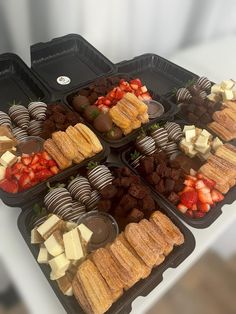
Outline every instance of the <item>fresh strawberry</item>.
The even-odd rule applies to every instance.
[[[52,174],[50,170],[46,169],[45,169],[43,170],[42,170],[36,173],[35,176],[36,180],[43,181],[47,179],[52,176]]]
[[[22,169],[22,173],[24,173],[28,174],[31,170],[29,166],[27,167],[28,166],[24,166]]]
[[[144,100],[151,100],[152,99],[148,92],[145,93],[144,92],[141,96],[141,99]]]
[[[57,174],[59,172],[59,168],[57,166],[53,166],[49,168],[51,169],[49,170],[53,173],[51,174]]]
[[[134,92],[134,93],[136,97],[138,97],[142,95],[141,89],[140,91],[139,89]]]
[[[106,106],[110,106],[111,105],[111,101],[109,99],[105,99],[104,103]]]
[[[12,167],[12,173],[15,174],[21,172],[24,167],[26,167],[20,162],[15,163]]]
[[[51,158],[47,152],[45,151],[44,150],[41,154],[41,157],[46,160],[50,160]]]
[[[5,178],[10,180],[12,177],[12,168],[11,167],[7,167],[5,173]]]
[[[205,203],[198,202],[197,206],[199,211],[204,212],[208,212],[210,209],[211,208],[209,204]]]
[[[26,189],[26,188],[31,182],[30,178],[28,174],[22,174],[22,175],[19,180],[19,187],[22,189]]]
[[[198,191],[198,197],[200,202],[205,203],[212,205],[213,203],[213,202],[210,192],[206,192],[205,194],[204,189],[206,188],[199,190]]]
[[[178,208],[180,212],[185,213],[187,212],[188,208],[184,205],[180,203],[177,205],[177,209]]]
[[[187,208],[191,208],[197,201],[197,194],[195,190],[191,191],[187,191],[181,194],[180,199],[182,204],[186,206]]]
[[[187,210],[186,215],[187,216],[191,218],[192,218],[194,214],[192,210]]]
[[[197,189],[201,189],[206,187],[205,182],[204,184],[203,180],[197,180],[196,184],[195,185],[196,190]]]
[[[130,85],[132,89],[136,91],[137,89],[138,91],[139,87],[137,84],[133,83],[130,84]]]
[[[204,178],[202,179],[206,186],[207,186],[211,189],[213,189],[215,187],[216,183],[216,182],[204,176]]]
[[[181,194],[184,192],[193,191],[194,191],[196,190],[192,187],[187,186],[185,187],[184,188]]]
[[[203,212],[198,211],[194,212],[194,217],[197,218],[201,218],[205,216],[207,214],[204,212]]]
[[[211,196],[213,201],[215,202],[219,202],[223,200],[224,198],[223,194],[221,193],[217,190],[213,189],[211,192]]]
[[[36,153],[32,158],[31,165],[34,165],[38,163],[39,161],[39,157]]]
[[[33,170],[31,170],[28,175],[29,175],[29,177],[31,181],[35,179],[35,174]]]
[[[20,173],[17,173],[13,174],[13,176],[18,182],[22,174]]]
[[[25,166],[27,166],[31,163],[32,159],[32,157],[28,155],[24,155],[26,156],[22,156],[21,161]]]
[[[39,163],[41,166],[45,166],[46,167],[48,163],[49,160],[42,158],[40,158],[39,161],[38,165]]]
[[[197,208],[197,204],[195,202],[191,207],[192,212],[193,211],[195,211],[199,208]]]
[[[186,179],[184,182],[185,185],[189,187],[195,187],[195,181],[190,179]]]
[[[124,91],[122,91],[119,87],[116,89],[116,93],[115,98],[118,100],[122,99],[124,95]]]
[[[55,160],[51,159],[52,160],[49,160],[47,164],[49,168],[50,167],[57,166],[57,162],[56,164]]]
[[[201,173],[197,173],[197,177],[198,179],[202,179],[204,177]]]
[[[14,194],[18,192],[18,183],[14,180],[12,180],[4,179],[0,181],[0,188],[6,192],[10,193],[14,193]]]
[[[129,81],[131,82],[128,83],[133,84],[135,84],[139,86],[137,87],[142,87],[142,83],[140,79],[138,78],[134,79]]]
[[[142,93],[144,93],[148,92],[147,88],[144,84],[144,86],[141,86],[140,89]]]

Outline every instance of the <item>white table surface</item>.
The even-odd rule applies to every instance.
[[[11,208],[6,206],[0,201],[0,258],[2,258],[7,269],[20,294],[28,307],[30,313],[37,314],[56,314],[65,313],[64,310],[26,245],[17,227],[17,219],[20,212],[20,208]],[[223,206],[223,213],[211,226],[206,229],[201,230],[190,228],[194,235],[196,240],[196,247],[193,253],[180,265],[175,269],[169,269],[165,272],[163,281],[145,298],[139,297],[133,302],[132,311],[134,314],[144,313],[149,309],[154,306],[159,299],[203,254],[231,224],[236,221],[236,201],[235,203]],[[236,38],[228,38],[214,43],[190,49],[186,52],[180,53],[172,57],[173,61],[201,75],[205,75],[214,80],[218,80],[236,77],[235,71],[236,67],[235,54]]]

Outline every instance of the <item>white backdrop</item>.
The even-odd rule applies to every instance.
[[[236,21],[235,17],[236,5],[236,0],[0,0],[0,53],[9,51],[17,53],[28,63],[30,59],[29,52],[29,45],[37,42],[44,41],[70,33],[78,33],[83,36],[110,59],[115,62],[131,58],[144,52],[153,52],[168,57],[177,50],[190,45],[208,41],[236,31]]]

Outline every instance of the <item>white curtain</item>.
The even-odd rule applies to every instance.
[[[18,54],[29,64],[30,60],[29,46],[40,41],[47,41],[53,38],[70,33],[77,33],[83,36],[111,60],[115,62],[131,58],[142,53],[151,52],[167,57],[181,48],[227,35],[236,31],[236,0],[231,0],[0,0],[0,53],[8,52],[14,52]]]

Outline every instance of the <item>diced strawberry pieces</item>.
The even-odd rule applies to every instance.
[[[205,203],[198,202],[197,206],[199,211],[204,212],[208,212],[210,210],[211,206],[209,204]]]
[[[45,169],[43,170],[42,170],[36,173],[35,176],[36,180],[42,181],[47,179],[52,176],[52,174],[50,170],[46,169]]]
[[[202,218],[207,214],[205,212],[197,211],[195,212],[194,213],[194,217],[197,218]]]
[[[134,92],[135,96],[138,96],[136,97],[140,96],[140,98],[142,94],[141,90],[137,89],[139,90],[137,90]]]
[[[211,193],[210,192],[206,192],[206,194],[203,190],[205,189],[200,189],[202,190],[198,190],[198,197],[199,201],[203,203],[207,203],[211,205],[213,204],[213,201],[211,197]]]
[[[105,99],[104,102],[104,103],[106,106],[110,106],[111,105],[111,101],[109,99]]]
[[[12,173],[14,174],[20,172],[21,172],[21,171],[25,166],[20,162],[15,163],[12,167]]]
[[[211,192],[211,195],[213,202],[219,202],[223,200],[224,198],[223,194],[221,193],[217,190],[213,189]]]
[[[57,162],[56,164],[55,160],[51,159],[52,160],[49,160],[47,164],[49,168],[50,167],[57,166]]]
[[[141,95],[141,99],[144,100],[151,100],[152,99],[148,92],[146,93],[144,93]]]
[[[4,179],[0,181],[0,188],[6,192],[10,193],[14,193],[14,194],[18,192],[18,185],[17,181],[14,180]]]
[[[29,175],[29,177],[31,181],[34,180],[35,176],[35,172],[34,174],[33,170],[31,170],[28,175]]]
[[[43,151],[41,155],[42,158],[46,160],[50,160],[51,158],[47,152],[45,151]]]
[[[202,179],[204,177],[203,174],[199,173],[197,173],[197,177],[198,179]]]
[[[53,173],[51,174],[57,174],[59,172],[59,168],[57,166],[53,166],[49,168],[51,169],[49,170]]]
[[[192,212],[193,211],[195,211],[199,208],[197,208],[197,204],[195,202],[191,207]]]
[[[30,184],[31,181],[29,175],[27,174],[22,174],[22,175],[19,180],[19,184],[20,188],[25,189],[25,187],[29,184]]]
[[[135,78],[137,79],[130,80],[129,84],[130,82],[130,86],[131,84],[135,84],[139,86],[137,87],[142,87],[142,83],[140,79],[139,78]]]
[[[178,210],[183,213],[186,213],[188,209],[186,206],[180,203],[180,204],[177,205]]]
[[[21,173],[17,173],[12,176],[15,178],[18,182],[22,174]]]
[[[195,186],[196,189],[202,189],[206,187],[205,182],[204,184],[203,180],[197,180]]]
[[[195,187],[195,181],[190,179],[186,179],[184,182],[185,185],[189,187]]]
[[[39,157],[36,153],[32,158],[31,165],[34,165],[38,163],[39,161]]]
[[[182,192],[194,191],[196,190],[192,187],[186,186],[183,190]]]
[[[143,87],[142,85],[140,89],[142,93],[144,93],[148,92],[147,88],[145,85]]]
[[[21,162],[26,166],[27,166],[31,163],[32,159],[32,157],[30,156],[25,156],[21,158]]]
[[[191,208],[197,201],[197,194],[194,189],[193,191],[187,191],[181,194],[180,199],[182,204],[186,206],[187,208]]]
[[[191,175],[187,175],[184,177],[188,180],[197,181],[197,178]]]
[[[5,178],[10,180],[12,176],[12,168],[11,167],[7,167],[5,173]]]

